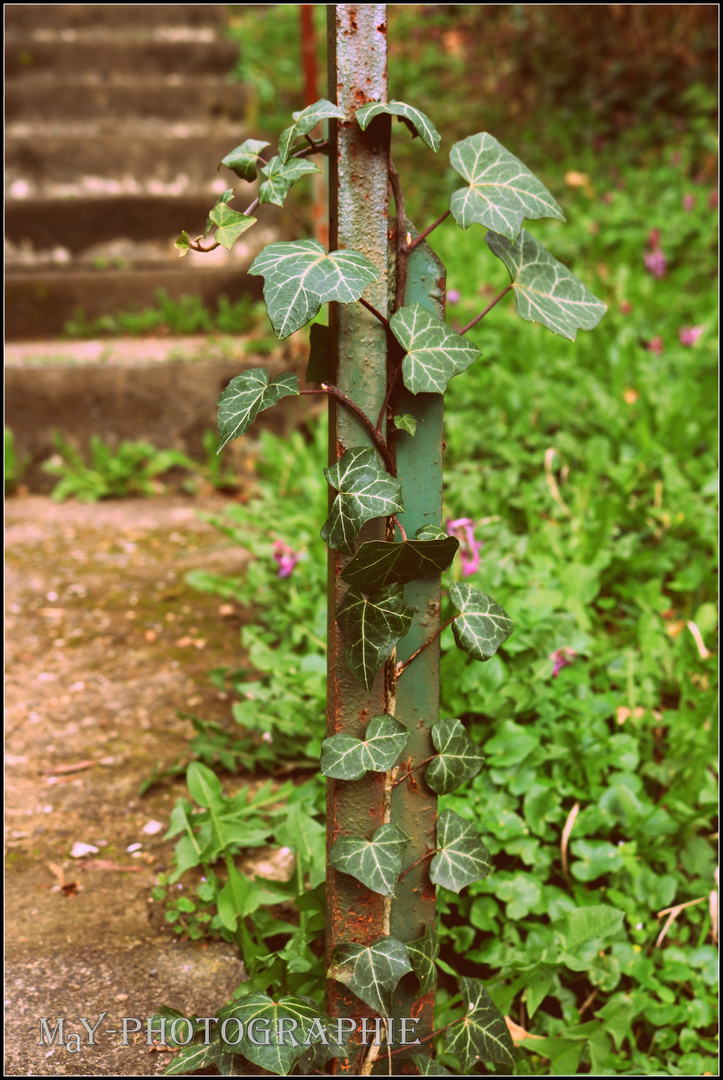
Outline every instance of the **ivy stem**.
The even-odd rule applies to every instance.
[[[457,619],[460,615],[455,615],[448,620],[438,628],[432,636],[421,646],[403,663],[399,662],[396,666],[396,675],[397,680],[405,670],[441,633],[444,629]]]
[[[483,311],[466,325],[459,333],[463,335],[466,333],[485,317],[488,312],[509,292],[512,287],[511,282]]]
[[[388,471],[394,476],[394,465],[387,445],[383,438],[375,429],[369,419],[360,407],[340,389],[332,384],[321,383],[318,390],[300,390],[299,395],[312,395],[323,394],[335,397],[343,403],[360,421],[368,432],[376,448],[382,457]]]
[[[396,242],[397,250],[394,312],[398,311],[403,306],[406,289],[409,249],[406,243],[406,213],[400,177],[390,158],[389,167],[389,180],[395,202],[397,224],[396,229]]]
[[[403,526],[399,520],[396,515],[392,515],[394,521],[398,527],[400,531],[403,541],[407,541],[407,535],[405,530]]]
[[[464,1018],[464,1015],[451,1022],[441,1028],[436,1030],[430,1034],[421,1038],[418,1042],[423,1043],[428,1042],[442,1034],[451,1027],[461,1022]],[[409,1046],[401,1046],[396,1049],[389,1051],[390,1055],[405,1053],[409,1054]]]
[[[444,221],[450,214],[450,210],[448,208],[439,218],[407,245],[405,250],[407,254],[411,253],[418,245],[424,241],[426,237]]]
[[[412,773],[428,763],[438,756],[438,754],[434,754],[420,762],[413,767],[408,769],[404,774],[392,782],[392,787],[395,787],[399,784],[403,783]],[[404,871],[405,874],[408,871]]]
[[[435,853],[435,849],[428,849],[416,860],[400,873],[398,881],[402,879],[405,875],[418,865],[425,861],[427,859],[432,857]]]
[[[401,363],[395,371],[390,381],[385,398],[379,413],[376,430],[381,435],[383,421],[393,393],[398,382],[401,372]]]
[[[370,303],[362,297],[361,297],[359,301],[369,311],[384,325],[386,330],[390,331],[390,326],[389,322],[384,315],[383,315]]]

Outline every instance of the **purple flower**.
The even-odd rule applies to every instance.
[[[294,568],[300,559],[300,555],[290,547],[279,540],[274,542],[273,553],[273,558],[279,564],[278,578],[286,578],[290,576]]]
[[[447,292],[447,303],[451,305],[457,304],[461,298],[461,294],[457,289],[452,289]]]
[[[659,248],[652,252],[643,254],[646,268],[654,277],[659,279],[665,276],[667,268],[667,260],[663,253]]]
[[[662,355],[664,348],[663,340],[661,336],[656,336],[645,345],[646,350],[651,352],[656,355]]]
[[[678,336],[680,341],[683,345],[690,346],[694,345],[703,332],[703,326],[695,326],[693,327],[686,327],[680,328]]]
[[[474,539],[474,522],[468,518],[448,520],[446,526],[448,534],[457,538],[460,542],[460,551],[463,576],[468,576],[476,571],[480,564],[479,551],[483,545]]]
[[[548,658],[553,661],[553,669],[552,676],[557,678],[561,669],[567,666],[571,666],[576,655],[576,651],[572,648],[564,647],[554,651]]]
[[[683,197],[682,203],[683,207],[687,211],[692,210],[695,206],[696,199],[694,194],[688,194]]]

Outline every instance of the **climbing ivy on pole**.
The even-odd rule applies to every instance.
[[[459,718],[438,718],[439,635],[450,626],[457,646],[478,662],[488,661],[513,633],[513,620],[491,596],[468,584],[452,584],[447,600],[455,613],[441,625],[440,575],[454,560],[460,542],[441,529],[442,400],[449,381],[482,359],[466,334],[512,291],[517,314],[569,339],[600,322],[606,307],[522,225],[545,216],[564,220],[562,210],[542,182],[488,132],[474,134],[450,147],[449,162],[457,176],[446,212],[419,232],[406,217],[402,185],[389,156],[392,124],[436,155],[443,141],[432,120],[411,103],[386,100],[386,5],[331,5],[329,13],[330,95],[294,115],[273,156],[264,155],[269,144],[247,138],[220,162],[245,184],[259,180],[259,193],[241,213],[229,207],[236,193],[230,188],[210,211],[206,235],[193,239],[184,231],[175,243],[181,255],[231,245],[251,226],[262,203],[281,205],[293,184],[318,168],[308,159],[328,155],[330,163],[330,252],[310,238],[268,245],[254,260],[248,273],[262,277],[269,319],[280,340],[309,323],[328,304],[329,322],[313,326],[306,388],[293,373],[270,379],[263,369],[246,370],[231,380],[218,402],[219,449],[247,431],[257,415],[287,396],[326,395],[330,406],[329,512],[319,530],[329,549],[329,726],[319,765],[328,782],[327,1013],[308,998],[251,993],[219,1012],[220,1031],[203,1050],[197,1041],[183,1050],[166,1070],[170,1073],[215,1064],[225,1073],[237,1071],[237,1054],[275,1073],[333,1069],[369,1075],[382,1054],[390,1071],[445,1072],[429,1060],[438,948],[434,918],[434,886],[458,892],[492,872],[492,860],[475,823],[448,809],[436,815],[436,797],[459,789],[483,768],[482,755]],[[482,225],[488,249],[509,271],[510,284],[458,333],[444,319],[444,270],[426,244],[427,238],[448,219],[463,229]],[[514,1067],[514,1049],[507,1025],[479,979],[460,979],[460,1015],[445,1028],[446,1047],[467,1073],[479,1060]],[[314,142],[310,134],[321,121],[329,124],[329,138]],[[253,1038],[254,1022],[265,1022],[266,1040]]]

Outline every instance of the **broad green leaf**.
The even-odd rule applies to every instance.
[[[342,872],[354,877],[373,891],[382,895],[394,898],[396,894],[396,886],[401,868],[402,855],[411,839],[397,824],[385,824],[375,831],[370,842],[357,837],[341,837],[333,846],[329,856],[329,864]]]
[[[214,808],[221,812],[224,807],[224,798],[220,781],[214,772],[207,766],[200,762],[194,761],[188,767],[186,777],[187,785],[191,796],[198,805],[205,808]]]
[[[347,986],[356,996],[382,1017],[390,1016],[392,1009],[391,995],[403,975],[412,970],[406,948],[400,941],[390,936],[379,937],[369,948],[359,944],[343,943],[336,948],[332,964],[327,971],[327,978],[332,978]]]
[[[525,320],[540,323],[553,332],[574,341],[578,329],[590,330],[599,323],[607,309],[566,266],[558,261],[524,228],[515,242],[511,245],[502,237],[493,232],[487,234],[486,241],[492,252],[504,263],[510,274],[514,293],[516,311]]]
[[[436,1076],[443,1075],[453,1075],[449,1070],[426,1054],[415,1053],[410,1055],[413,1062],[421,1075],[432,1075]]]
[[[488,876],[492,868],[490,854],[481,840],[473,824],[465,820],[451,810],[445,810],[439,816],[437,823],[437,854],[433,857],[430,867],[430,877],[433,883],[458,893],[467,885]]]
[[[211,211],[209,216],[211,221],[218,226],[215,237],[216,241],[230,250],[237,239],[255,223],[257,219],[240,213],[230,208],[226,203],[220,202]]]
[[[320,323],[314,323],[310,329],[310,352],[306,375],[306,382],[322,382],[329,380],[329,366],[330,362],[329,345],[329,327]]]
[[[215,201],[214,208],[222,204],[228,204],[233,197],[234,193],[232,187],[224,191]],[[214,224],[214,222],[211,216],[209,216],[206,221],[204,235],[207,235]]]
[[[415,436],[417,424],[417,419],[413,416],[409,414],[403,414],[394,417],[393,419],[394,425],[398,430],[406,432],[411,436]]]
[[[178,238],[174,243],[174,247],[179,251],[179,257],[184,257],[187,253],[190,247],[190,238],[187,232],[183,230]]]
[[[228,153],[219,163],[218,170],[224,165],[233,171],[237,176],[252,183],[256,178],[257,161],[260,153],[271,144],[258,140],[248,139]]]
[[[450,379],[470,366],[480,355],[479,349],[419,304],[415,303],[401,308],[390,320],[390,326],[397,340],[407,353],[402,364],[403,383],[413,393],[444,393]]]
[[[323,740],[320,767],[323,775],[344,780],[358,780],[368,771],[385,772],[392,767],[403,750],[409,737],[408,729],[396,718],[383,714],[369,720],[363,740],[342,733]]]
[[[315,1019],[319,1013],[319,1007],[313,1002],[296,997],[285,997],[275,1002],[267,994],[252,992],[233,1004],[224,1007],[218,1014],[220,1022],[234,1017],[244,1026],[244,1039],[236,1045],[231,1041],[224,1042],[224,1047],[236,1053],[241,1053],[250,1061],[278,1075],[287,1075],[308,1047],[302,1044],[311,1031]],[[256,1043],[248,1036],[248,1025],[257,1020],[254,1031]],[[226,1029],[232,1041],[236,1036],[236,1025],[228,1024]],[[292,1038],[289,1020],[297,1021]],[[283,1029],[279,1030],[279,1021],[285,1017]]]
[[[425,779],[430,788],[438,794],[445,794],[455,790],[478,773],[482,766],[484,759],[480,749],[470,738],[461,722],[457,719],[443,719],[432,725],[431,734],[433,743],[439,754],[428,766],[425,773]]]
[[[285,198],[293,184],[303,175],[321,171],[318,166],[305,159],[296,159],[284,164],[278,156],[274,156],[268,164],[261,169],[262,174],[267,177],[267,181],[262,182],[259,189],[259,202],[283,206]]]
[[[256,368],[246,371],[232,379],[218,400],[218,425],[220,442],[217,453],[221,451],[226,444],[245,433],[259,412],[271,407],[284,397],[298,395],[298,375],[287,373],[277,376],[269,382],[268,370]]]
[[[194,1071],[215,1063],[216,1058],[212,1044],[191,1043],[173,1055],[163,1074],[164,1076],[180,1074],[188,1075]]]
[[[551,217],[564,221],[562,210],[548,190],[530,170],[488,133],[480,133],[456,143],[450,151],[450,161],[454,170],[468,182],[468,186],[455,192],[450,199],[450,210],[457,224],[464,229],[476,222],[513,241],[517,238],[524,219]]]
[[[370,519],[390,516],[404,509],[399,483],[384,470],[375,451],[368,447],[354,447],[347,450],[336,464],[324,470],[324,474],[329,484],[339,493],[332,505],[329,516],[321,531],[322,538],[334,550],[353,555],[355,540],[363,524]]]
[[[446,1050],[460,1057],[464,1072],[468,1075],[477,1061],[495,1062],[509,1066],[514,1066],[514,1045],[504,1018],[480,980],[462,977],[460,981],[466,1012],[461,1022],[449,1028],[446,1041]]]
[[[583,839],[572,842],[571,851],[576,860],[572,864],[570,870],[573,877],[580,881],[592,881],[605,875],[621,869],[625,862],[623,854],[617,846],[605,841],[588,841]]]
[[[326,834],[325,826],[312,817],[298,802],[287,805],[284,819],[275,830],[275,838],[278,843],[293,849],[299,862],[302,874],[308,873],[310,885],[313,889],[325,879]]]
[[[566,914],[555,927],[562,936],[565,946],[569,950],[573,950],[591,940],[617,932],[623,921],[624,913],[619,910],[608,905],[593,905],[579,908]]]
[[[356,111],[355,118],[362,130],[366,129],[373,118],[381,114],[386,114],[398,117],[408,128],[414,136],[419,135],[423,142],[431,149],[436,152],[439,148],[441,141],[441,137],[431,120],[423,113],[414,107],[401,102],[393,101],[386,103],[374,103],[364,106]]]
[[[345,114],[343,110],[326,99],[323,98],[301,111],[292,113],[294,124],[282,132],[279,142],[279,156],[283,163],[287,163],[291,148],[296,139],[310,133],[322,119],[332,118],[345,119]]]
[[[343,580],[369,594],[392,582],[405,583],[419,578],[432,577],[449,567],[460,544],[456,538],[448,536],[442,539],[424,540],[404,540],[398,543],[383,541],[372,541],[362,544],[354,558],[348,563],[341,575]]]
[[[357,681],[370,691],[376,674],[389,657],[398,641],[408,633],[413,619],[413,608],[405,603],[402,584],[394,583],[367,598],[355,588],[349,589],[337,612],[337,618],[346,638],[346,660]]]
[[[298,1059],[297,1064],[302,1074],[306,1075],[311,1072],[329,1073],[324,1067],[329,1058],[347,1058],[350,1054],[350,1035],[346,1030],[340,1043],[334,1035],[335,1025],[332,1021],[324,1030],[328,1040],[327,1044],[320,1042],[313,1042],[310,1046],[306,1047],[303,1055]]]
[[[446,538],[448,534],[440,526],[432,524],[426,524],[416,531],[416,538],[419,540],[436,540]]]
[[[482,661],[489,660],[496,652],[502,643],[508,639],[513,631],[513,623],[502,607],[490,597],[470,585],[455,582],[450,586],[449,597],[455,607],[460,611],[460,616],[451,624],[458,647],[475,659]]]
[[[439,952],[439,944],[436,932],[430,926],[426,926],[423,936],[411,942],[407,943],[406,947],[414,972],[418,979],[420,984],[418,996],[423,996],[433,989],[436,983],[436,967],[435,962]]]
[[[318,241],[307,239],[290,243],[284,242],[270,244],[255,258],[249,269],[249,275],[264,276],[264,297],[273,329],[279,338],[284,339],[311,320],[319,312],[322,302],[333,301],[347,304],[359,299],[368,285],[379,278],[380,273],[364,255],[351,249],[336,251],[327,255]]]

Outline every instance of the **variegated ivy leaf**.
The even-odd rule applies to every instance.
[[[248,139],[228,153],[219,163],[218,170],[223,164],[241,178],[252,183],[256,178],[257,160],[262,151],[271,144],[253,139]]]
[[[343,110],[326,99],[321,99],[301,111],[292,113],[294,124],[282,132],[279,142],[279,156],[284,164],[288,161],[292,145],[296,139],[310,133],[318,123],[324,119],[331,118],[345,119],[345,114]]]
[[[221,204],[228,204],[233,197],[234,193],[232,187],[224,191],[217,199],[214,208]],[[204,235],[207,235],[209,231],[213,226],[214,222],[210,214],[206,221],[206,227],[205,225]]]
[[[425,524],[417,531],[416,536],[418,540],[436,540],[446,538],[448,534],[440,526],[432,524]]]
[[[490,659],[513,632],[514,624],[501,606],[493,599],[472,586],[455,582],[450,586],[449,595],[451,601],[461,613],[451,625],[458,647],[469,654],[473,659],[485,661]]]
[[[320,323],[314,323],[310,329],[310,352],[306,375],[306,382],[323,382],[329,379],[330,356],[329,351],[329,327]]]
[[[459,719],[442,719],[433,725],[431,732],[432,740],[438,753],[426,769],[425,779],[430,788],[438,794],[445,794],[455,790],[478,773],[483,765],[484,758],[479,748],[471,739]]]
[[[275,1002],[267,994],[252,992],[232,1004],[225,1006],[218,1014],[220,1025],[223,1021],[233,1018],[239,1021],[246,1033],[251,1022],[258,1020],[257,1031],[261,1032],[257,1043],[246,1036],[242,1042],[224,1042],[224,1046],[236,1053],[242,1052],[248,1060],[277,1075],[287,1075],[305,1051],[304,1040],[318,1029],[314,1022],[319,1015],[319,1007],[311,1000],[298,997],[284,997]],[[238,1034],[236,1025],[228,1024],[229,1039],[236,1039]],[[290,1039],[288,1018],[295,1021],[294,1037]],[[279,1025],[280,1018],[287,1018],[280,1031]]]
[[[438,851],[432,859],[430,866],[430,878],[433,883],[458,893],[467,885],[488,876],[492,868],[490,854],[481,840],[473,824],[465,820],[451,810],[445,810],[439,815],[436,834]]]
[[[209,215],[211,221],[218,226],[215,236],[216,241],[230,250],[237,239],[255,223],[257,219],[240,213],[232,209],[225,203],[220,202],[212,209]]]
[[[249,274],[264,276],[264,296],[270,320],[277,336],[283,339],[310,321],[319,312],[322,302],[335,301],[347,304],[358,300],[368,285],[379,278],[380,273],[364,255],[351,249],[337,251],[326,255],[321,245],[315,240],[307,239],[290,243],[284,242],[270,244],[255,258],[249,269]]]
[[[435,962],[439,952],[439,944],[436,932],[432,927],[426,925],[423,936],[411,942],[407,943],[406,947],[414,972],[418,979],[420,984],[418,996],[423,996],[433,989],[436,983],[436,967]]]
[[[436,1076],[445,1075],[453,1075],[449,1070],[426,1054],[417,1053],[409,1055],[416,1066],[420,1075],[432,1075]]]
[[[417,424],[417,419],[413,416],[409,414],[403,414],[394,417],[393,419],[394,425],[398,430],[406,432],[411,436],[415,436]]]
[[[424,540],[404,540],[399,543],[383,541],[372,541],[362,544],[354,558],[348,563],[341,576],[345,581],[369,594],[392,582],[406,583],[415,579],[434,576],[449,567],[459,546],[459,541],[455,537],[446,536],[442,539]]]
[[[489,232],[485,238],[490,249],[505,265],[511,277],[516,311],[525,320],[540,323],[548,329],[574,341],[578,329],[590,330],[599,323],[607,309],[568,268],[557,260],[524,228],[513,245],[494,232]]]
[[[187,253],[190,247],[190,238],[187,232],[183,230],[178,238],[174,243],[175,248],[179,251],[179,257],[184,257]]]
[[[410,629],[413,617],[413,608],[405,603],[402,584],[394,583],[367,598],[355,588],[349,589],[337,612],[337,618],[345,634],[347,643],[345,654],[348,666],[357,680],[367,691],[371,690],[376,674],[389,657],[397,643]]]
[[[329,857],[329,863],[338,870],[356,878],[373,891],[382,895],[394,898],[396,894],[396,886],[401,868],[402,855],[411,839],[397,824],[384,824],[374,832],[371,842],[357,837],[342,837],[333,845]]]
[[[462,976],[460,981],[463,999],[466,1006],[466,1012],[461,1022],[449,1028],[446,1041],[446,1050],[460,1058],[464,1072],[469,1075],[478,1061],[499,1063],[510,1067],[514,1066],[514,1045],[506,1021],[480,980]]]
[[[441,141],[441,137],[431,120],[423,113],[414,107],[401,102],[392,101],[387,103],[374,103],[364,106],[356,111],[355,118],[362,130],[366,130],[369,124],[374,117],[381,114],[387,114],[398,117],[408,128],[414,136],[419,135],[423,142],[431,149],[436,152],[439,148]]]
[[[480,351],[470,342],[420,305],[416,303],[402,308],[390,319],[390,326],[397,340],[407,353],[402,364],[403,383],[413,393],[444,393],[451,378],[467,368],[479,357]]]
[[[344,734],[339,734],[323,740],[320,767],[323,775],[338,779],[358,780],[368,771],[385,772],[392,767],[403,750],[409,736],[408,729],[393,716],[383,715],[374,717],[368,722],[363,739]]]
[[[218,425],[220,441],[217,453],[230,441],[245,433],[259,412],[273,406],[284,397],[298,395],[298,375],[287,373],[278,375],[269,382],[269,374],[267,370],[254,368],[248,370],[231,380],[218,401]]]
[[[267,177],[267,181],[262,182],[259,189],[259,202],[283,206],[287,194],[293,184],[303,175],[321,171],[316,165],[305,159],[294,159],[285,164],[278,156],[274,156],[268,164],[261,169],[262,174]]]
[[[328,482],[339,493],[332,505],[329,516],[321,531],[322,538],[334,550],[353,555],[355,540],[363,524],[374,518],[390,516],[404,509],[399,483],[384,470],[375,451],[368,447],[354,447],[347,450],[336,464],[323,470]]]
[[[489,133],[479,133],[455,144],[450,153],[450,161],[456,172],[468,181],[468,186],[453,193],[450,202],[450,210],[457,224],[464,229],[476,221],[513,241],[518,237],[523,220],[550,217],[565,220],[561,209],[551,194],[533,173],[516,157],[509,152]]]
[[[343,943],[336,948],[332,964],[327,971],[327,978],[332,978],[347,986],[356,996],[381,1016],[389,1017],[392,1010],[392,994],[403,975],[412,970],[407,951],[402,942],[390,936],[382,936],[369,947],[350,943]]]

